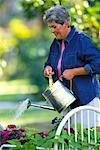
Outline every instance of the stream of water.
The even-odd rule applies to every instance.
[[[27,111],[27,107],[29,99],[27,99],[25,100],[19,104],[18,108],[17,109],[15,115],[15,119],[18,119],[25,111],[26,109]]]

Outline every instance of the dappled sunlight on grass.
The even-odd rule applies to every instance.
[[[33,100],[34,98],[34,102],[37,101],[36,97],[35,99],[33,94],[21,94],[17,93],[19,94],[12,94],[4,95],[0,95],[0,102],[3,102],[1,101],[6,102],[19,102],[26,99],[27,98],[32,99]]]
[[[29,126],[34,128],[34,124],[36,128],[37,125],[38,128],[42,128],[41,125],[42,123],[42,126],[46,126],[47,121],[50,124],[51,121],[54,117],[60,115],[57,112],[46,110],[36,108],[32,108],[27,110],[26,110],[19,119],[16,120],[15,117],[15,112],[17,111],[13,110],[0,110],[0,123],[5,127],[9,124],[16,124],[18,126],[25,126],[23,127],[27,126],[27,127]]]
[[[0,91],[0,95],[3,95],[7,94],[5,95],[10,94],[29,94],[33,93],[33,94],[38,92],[39,90],[37,86],[35,85],[30,85],[28,81],[29,80],[15,80],[11,81],[1,81],[0,84],[1,88]]]

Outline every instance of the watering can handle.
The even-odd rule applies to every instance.
[[[70,91],[72,91],[72,80],[70,80]]]
[[[51,73],[49,76],[49,87],[52,87],[53,83],[53,79]],[[72,80],[70,80],[70,91],[72,91]]]
[[[49,87],[52,87],[53,83],[53,79],[51,73],[49,76]]]

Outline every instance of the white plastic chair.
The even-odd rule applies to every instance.
[[[4,148],[12,148],[17,146],[15,145],[7,144],[3,144],[0,148],[0,150],[2,150]]]
[[[56,141],[54,145],[54,150],[58,150],[59,148],[59,142],[57,142],[57,137],[61,135],[62,129],[65,127],[63,126],[67,126],[68,128],[68,133],[70,136],[70,128],[72,127],[71,124],[71,118],[73,121],[73,126],[75,133],[74,132],[75,142],[79,142],[76,140],[78,140],[78,136],[77,134],[78,128],[78,124],[79,122],[76,121],[79,121],[79,116],[80,118],[80,123],[80,127],[79,127],[81,131],[81,141],[84,141],[84,135],[83,130],[84,128],[87,128],[87,129],[88,135],[88,143],[92,142],[91,141],[90,133],[91,123],[90,113],[93,112],[93,118],[92,116],[93,122],[92,126],[94,129],[94,141],[95,145],[97,142],[97,138],[96,123],[96,115],[100,115],[100,110],[98,110],[94,107],[90,106],[82,106],[78,107],[72,110],[64,116],[64,117],[60,123],[56,131],[55,137]],[[83,118],[84,110],[87,115],[86,118]],[[62,145],[62,149],[60,150],[65,150],[65,147],[64,149],[65,145],[63,143]],[[69,147],[67,150],[72,150],[74,149]],[[88,127],[86,127],[86,124],[84,127],[84,122],[86,123],[87,121],[87,126]],[[78,119],[77,117],[78,115]],[[91,150],[91,148],[89,149]],[[76,148],[75,150],[77,150]]]

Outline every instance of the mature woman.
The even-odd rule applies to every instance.
[[[83,33],[78,32],[75,27],[70,25],[70,17],[66,9],[66,8],[60,6],[56,6],[46,11],[46,12],[44,16],[44,20],[48,25],[52,33],[54,34],[55,38],[52,43],[50,49],[49,55],[44,67],[44,76],[48,78],[50,74],[53,76],[53,80],[55,81],[59,79],[63,79],[63,84],[68,88],[70,88],[70,82],[68,81],[72,80],[72,90],[77,100],[71,105],[71,108],[74,108],[78,106],[85,105],[91,105],[97,108],[98,109],[100,109],[100,84],[98,79],[97,78],[96,74],[100,74],[100,52],[91,41],[88,36]],[[100,126],[100,118],[97,118],[97,125]]]

